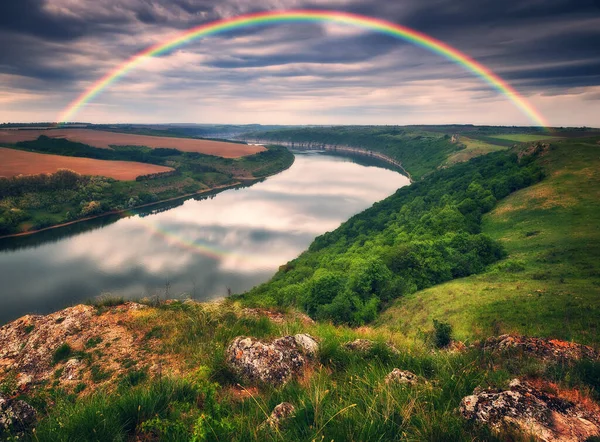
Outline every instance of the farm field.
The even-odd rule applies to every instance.
[[[473,139],[466,137],[460,137],[460,143],[465,145],[465,148],[453,154],[448,157],[447,164],[449,165],[470,160],[472,158],[496,151],[509,149],[508,147],[491,144],[484,141]]]
[[[47,130],[6,130],[0,131],[0,143],[5,143],[13,144],[18,142],[35,140],[41,135],[53,138],[65,138],[71,141],[85,144],[95,147],[109,149],[113,146],[145,146],[151,148],[171,148],[186,152],[195,152],[227,158],[236,158],[257,153],[266,150],[261,146],[253,146],[235,143],[230,143],[219,141],[185,138],[165,137],[120,133],[86,129],[51,129]]]
[[[543,140],[556,140],[557,137],[551,135],[545,134],[495,134],[490,136],[492,138],[511,141],[518,142],[531,142]]]
[[[35,153],[0,147],[0,176],[8,178],[19,175],[31,175],[43,173],[53,173],[60,169],[70,169],[82,175],[104,176],[120,180],[134,180],[137,176],[174,170],[169,167],[126,161],[112,161],[54,155]]]

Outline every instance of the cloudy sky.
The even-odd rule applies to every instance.
[[[256,11],[290,9],[325,9],[342,10],[388,20],[419,30],[458,49],[494,71],[522,94],[553,125],[600,126],[600,0],[260,0],[0,0],[0,122],[31,121],[55,121],[70,102],[104,75],[144,48],[168,39],[189,28],[218,19]],[[146,62],[100,94],[73,118],[79,121],[156,123],[161,122],[294,124],[427,124],[454,123],[530,125],[531,121],[507,99],[464,68],[422,48],[382,35],[346,26],[327,24],[282,24],[248,29],[201,39]]]

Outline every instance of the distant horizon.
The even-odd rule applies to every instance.
[[[460,126],[485,127],[495,127],[528,129],[589,129],[600,130],[600,126],[589,126],[585,125],[577,126],[549,126],[506,124],[487,124],[465,123],[447,123],[425,124],[414,123],[400,124],[377,124],[357,123],[345,124],[341,123],[323,124],[316,123],[296,124],[276,124],[254,123],[227,123],[223,122],[209,123],[169,122],[139,123],[141,122],[117,122],[103,123],[81,122],[73,122],[61,123],[45,121],[19,121],[15,122],[6,122],[0,123],[0,127],[6,126],[31,125],[42,125],[64,127],[79,125],[104,126],[136,125],[143,126],[232,126],[253,126],[276,127],[340,127],[344,126],[349,127],[412,127],[416,126],[423,127]]]

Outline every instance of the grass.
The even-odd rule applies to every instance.
[[[439,318],[451,323],[458,339],[471,340],[494,334],[510,332],[538,336],[550,336],[595,345],[600,344],[598,317],[600,317],[600,232],[597,227],[600,222],[600,147],[595,139],[563,140],[552,143],[552,149],[541,160],[548,176],[544,181],[515,193],[504,200],[489,214],[484,217],[483,232],[502,242],[509,255],[505,261],[491,267],[486,273],[456,280],[417,292],[398,301],[380,318],[378,323],[410,336],[430,327],[431,317]]]
[[[484,427],[475,426],[461,418],[455,411],[463,397],[472,393],[474,387],[505,387],[514,376],[544,377],[568,388],[577,387],[588,397],[596,397],[599,392],[600,364],[587,362],[569,366],[511,355],[494,355],[474,349],[461,354],[436,349],[421,339],[410,339],[386,329],[338,327],[322,323],[309,325],[293,321],[276,325],[264,319],[244,318],[237,320],[238,306],[227,304],[193,305],[175,304],[148,309],[137,321],[159,323],[168,333],[161,339],[165,351],[169,350],[188,371],[177,378],[154,376],[135,369],[121,379],[116,390],[103,390],[76,398],[71,395],[56,396],[54,406],[38,426],[35,435],[39,441],[109,440],[274,440],[312,441],[316,440],[501,441]],[[223,369],[223,350],[232,338],[240,334],[267,337],[306,331],[320,340],[318,363],[310,375],[279,388],[264,386],[259,389],[238,387],[236,378]],[[260,427],[275,406],[284,401],[291,402],[296,408],[296,413],[279,431]],[[427,381],[414,386],[385,383],[385,376],[395,367],[411,371]],[[342,344],[357,338],[373,339],[378,343],[367,352],[352,352]],[[399,351],[392,351],[385,343],[392,343]]]
[[[458,142],[465,146],[465,148],[454,153],[449,156],[446,162],[446,165],[452,165],[461,162],[469,161],[472,158],[501,150],[505,150],[509,147],[496,145],[484,141],[461,136]]]
[[[557,139],[554,136],[546,134],[524,134],[498,134],[490,135],[490,138],[518,142],[530,142],[544,140],[553,140]]]

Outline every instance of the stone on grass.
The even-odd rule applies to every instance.
[[[227,349],[227,363],[236,374],[245,382],[270,384],[278,386],[286,383],[293,378],[301,375],[312,361],[318,349],[318,345],[314,339],[308,335],[295,335],[282,337],[269,342],[262,341],[254,338],[241,336],[234,339]]]
[[[30,429],[36,421],[36,410],[24,401],[11,399],[0,394],[0,436],[11,434],[20,434]]]
[[[286,420],[292,417],[295,413],[295,407],[290,403],[286,402],[282,402],[275,407],[272,412],[268,419],[262,424],[262,427],[269,427],[273,429],[280,429],[283,425]]]
[[[517,430],[529,435],[538,441],[551,442],[568,442],[583,441],[591,437],[600,435],[600,414],[597,406],[592,409],[537,388],[526,382],[514,379],[507,390],[476,390],[473,394],[462,399],[459,409],[460,413],[466,418],[486,425],[496,431]]]
[[[399,368],[395,368],[385,377],[385,383],[388,384],[392,383],[413,385],[423,381],[420,377],[413,373],[409,371],[403,370],[397,369]]]

